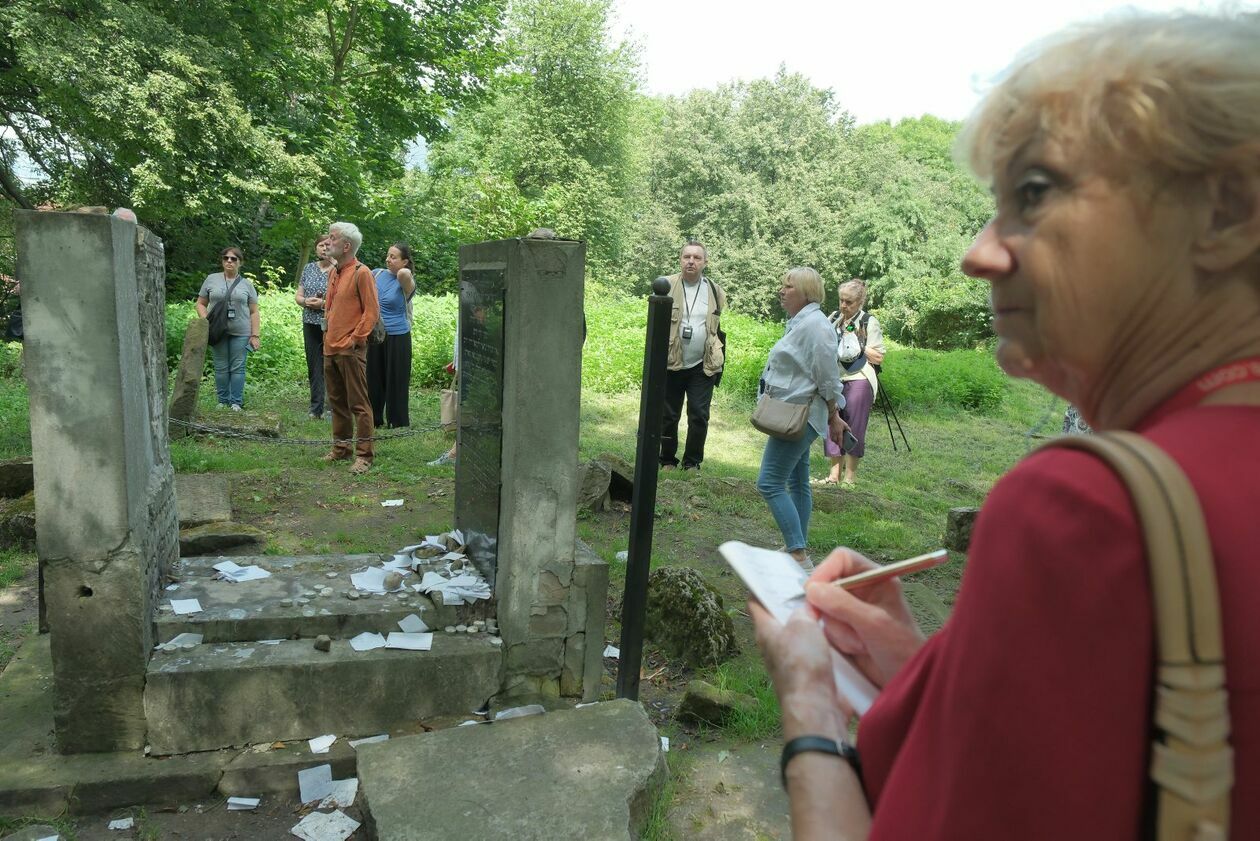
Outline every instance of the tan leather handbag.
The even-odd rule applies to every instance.
[[[765,434],[787,441],[799,441],[803,436],[808,421],[809,403],[801,404],[791,403],[771,397],[767,394],[760,398],[751,416],[750,421],[754,427]]]
[[[1211,546],[1197,497],[1185,475],[1171,457],[1148,440],[1130,431],[1059,437],[1044,446],[1087,450],[1105,460],[1128,486],[1143,531],[1153,592],[1157,656],[1154,692],[1154,732],[1152,736],[1150,776],[1157,788],[1155,824],[1157,841],[1222,841],[1229,836],[1229,798],[1234,779],[1219,600]]]

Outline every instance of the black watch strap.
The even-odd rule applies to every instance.
[[[856,748],[849,744],[818,736],[800,736],[785,742],[781,755],[780,764],[782,785],[787,788],[786,773],[787,766],[794,757],[802,753],[819,752],[839,757],[848,762],[861,781],[861,761]]]

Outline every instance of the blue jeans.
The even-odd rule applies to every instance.
[[[243,393],[245,382],[245,370],[249,339],[248,335],[234,336],[230,335],[211,347],[214,365],[215,381],[218,402],[222,404],[243,405]]]
[[[810,447],[818,435],[808,424],[801,440],[793,442],[771,437],[767,439],[759,475],[756,484],[783,535],[788,552],[805,548],[812,507],[812,495],[809,482],[809,467]]]

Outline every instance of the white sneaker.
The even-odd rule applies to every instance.
[[[238,404],[231,404],[231,411],[236,412],[243,412],[242,407]]]

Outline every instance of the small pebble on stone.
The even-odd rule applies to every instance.
[[[326,578],[333,579],[338,577],[338,572],[326,572]]]
[[[292,607],[294,603],[292,599],[285,598],[280,601],[280,605],[283,607]]]
[[[302,615],[305,617],[314,617],[316,614],[315,609],[307,608],[302,611]]]
[[[460,624],[455,627],[456,633],[464,633],[468,631],[468,625]]]
[[[344,593],[345,598],[352,601],[357,601],[360,597],[358,592],[352,590]]]
[[[325,652],[330,651],[331,645],[331,638],[327,635],[318,635],[314,642],[314,649]]]
[[[296,603],[301,606],[306,605],[310,603],[310,599],[306,597],[301,597],[296,600]]]
[[[486,621],[482,619],[477,619],[472,622],[472,626],[482,628],[486,626]]]
[[[314,590],[308,590],[303,593],[303,597],[308,598],[306,599],[314,598],[316,594]]]
[[[185,651],[191,651],[193,650],[198,646],[194,643],[184,643],[179,646],[180,650]]]
[[[456,626],[446,626],[444,629],[445,633],[452,634],[456,633]]]

